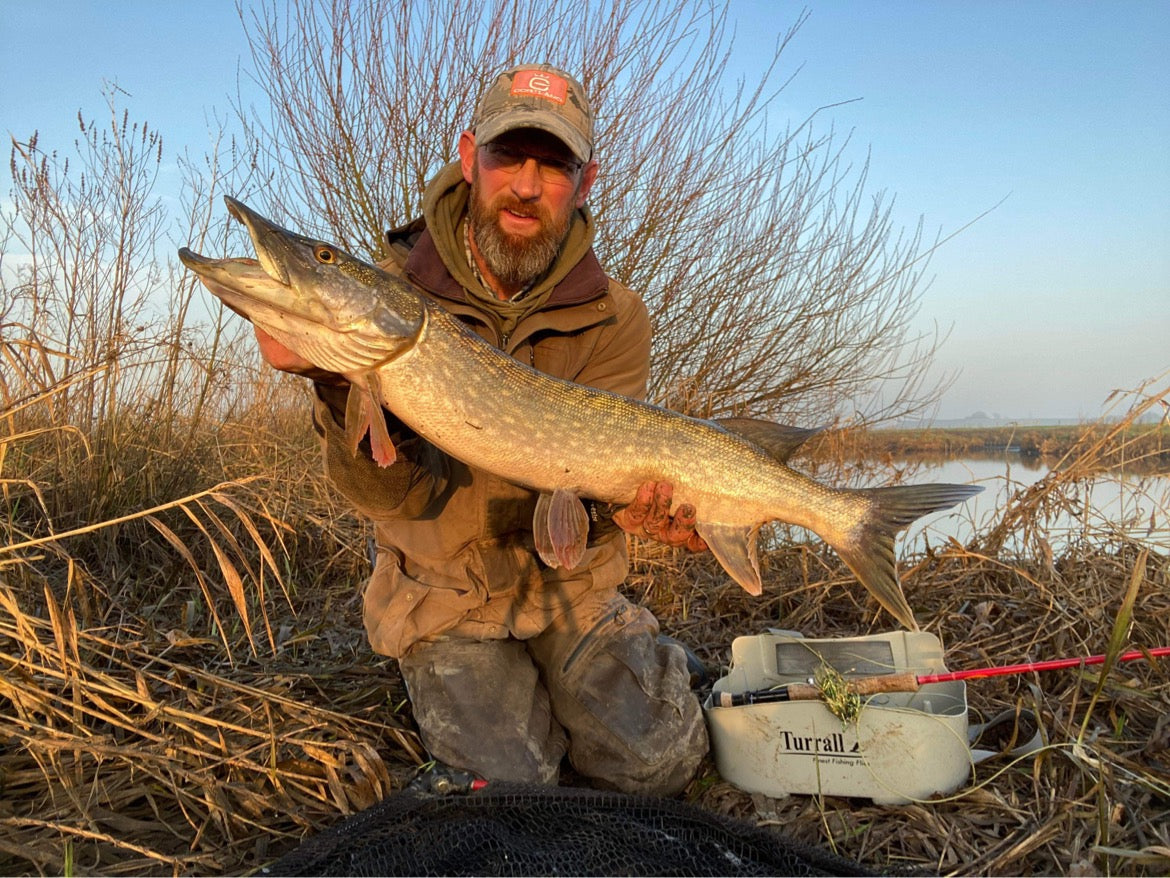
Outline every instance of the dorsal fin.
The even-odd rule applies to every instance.
[[[808,429],[758,419],[744,418],[714,418],[715,423],[761,447],[781,463],[787,462],[794,452],[810,438],[820,432],[822,428]]]

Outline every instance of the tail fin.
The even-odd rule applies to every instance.
[[[865,587],[892,616],[907,629],[917,630],[918,626],[898,581],[894,552],[894,538],[896,533],[926,514],[955,506],[983,490],[982,486],[944,484],[926,484],[865,489],[856,492],[870,499],[869,509],[847,544],[833,546]]]

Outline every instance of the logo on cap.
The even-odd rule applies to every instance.
[[[568,82],[563,78],[547,71],[541,70],[522,70],[517,72],[513,78],[510,94],[514,96],[526,96],[543,98],[562,105],[567,101],[568,87]]]

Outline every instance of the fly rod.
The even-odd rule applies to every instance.
[[[913,692],[928,684],[1018,674],[1033,671],[1045,671],[1101,664],[1106,660],[1105,654],[1085,657],[1060,659],[932,674],[904,673],[857,678],[845,681],[846,693],[862,696],[886,692]],[[823,696],[822,688],[812,683],[791,683],[776,687],[735,694],[728,692],[715,693],[714,706],[730,707],[754,704],[806,700],[820,700]],[[1116,662],[1124,662],[1170,655],[1170,645],[1143,650],[1133,650],[1117,656]]]

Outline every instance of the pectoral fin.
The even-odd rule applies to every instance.
[[[558,489],[552,494],[541,494],[538,499],[533,522],[533,531],[538,554],[549,567],[573,570],[583,557],[587,540],[589,523],[588,514],[579,498],[572,492],[565,489]]]
[[[700,522],[695,527],[717,559],[731,577],[750,594],[759,595],[762,591],[762,581],[760,575],[756,547],[758,527]]]
[[[386,426],[385,416],[377,397],[377,377],[369,374],[364,382],[355,382],[351,385],[346,405],[345,432],[347,443],[353,454],[357,454],[362,439],[369,433],[372,457],[381,467],[388,467],[396,461],[397,454]]]

